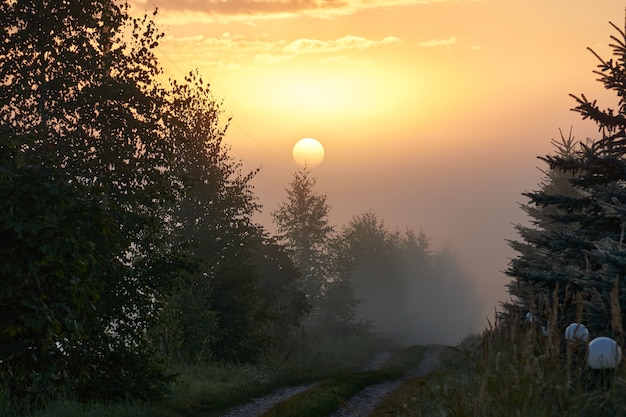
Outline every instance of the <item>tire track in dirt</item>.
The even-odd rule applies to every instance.
[[[257,417],[268,411],[270,409],[275,405],[299,393],[307,390],[320,383],[318,382],[309,384],[291,387],[282,388],[267,395],[253,400],[249,402],[233,408],[221,415],[221,417]]]

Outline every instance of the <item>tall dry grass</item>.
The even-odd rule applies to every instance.
[[[490,417],[517,416],[572,416],[581,417],[626,416],[626,372],[622,363],[617,369],[600,371],[591,369],[587,366],[587,342],[566,342],[558,327],[559,319],[556,300],[552,299],[543,308],[545,321],[510,320],[496,319],[483,333],[469,336],[457,347],[449,348],[444,352],[440,369],[427,377],[409,381],[383,403],[374,415],[379,416],[409,417],[418,416]],[[613,334],[623,334],[620,312],[618,321],[612,314]],[[577,308],[576,317],[582,317],[582,308]],[[612,305],[613,312],[619,311],[619,305]],[[550,332],[544,333],[542,326],[547,327]],[[612,304],[617,303],[617,297],[612,297]]]

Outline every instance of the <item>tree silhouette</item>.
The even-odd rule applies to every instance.
[[[300,285],[312,306],[317,308],[324,293],[328,276],[327,245],[333,229],[328,220],[329,207],[324,194],[316,194],[314,188],[318,179],[311,176],[310,172],[306,167],[295,173],[291,183],[287,189],[287,198],[272,214],[274,222],[277,226],[280,242],[284,244],[301,273],[301,281]]]

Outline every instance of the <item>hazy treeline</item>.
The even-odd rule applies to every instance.
[[[287,191],[287,199],[273,214],[281,240],[289,250],[302,273],[302,288],[309,288],[308,296],[313,302],[314,311],[326,309],[325,298],[333,298],[341,291],[342,309],[335,308],[333,317],[342,317],[344,323],[358,323],[397,342],[406,343],[427,342],[454,343],[479,323],[479,299],[470,277],[462,269],[450,247],[434,251],[430,245],[430,238],[421,231],[417,233],[409,229],[403,232],[389,230],[373,211],[354,216],[347,224],[337,228],[328,224],[329,207],[325,195],[316,193],[314,187],[317,181],[306,168],[296,173]],[[333,322],[324,316],[325,328]]]
[[[131,19],[126,6],[109,0],[66,2],[1,2],[0,9],[0,210],[0,402],[47,398],[64,393],[81,400],[130,398],[151,399],[165,394],[173,378],[166,369],[169,362],[226,361],[254,361],[267,357],[283,357],[319,337],[339,337],[375,331],[406,341],[449,341],[470,326],[475,301],[467,278],[450,252],[431,252],[426,235],[390,232],[372,212],[365,213],[337,231],[327,224],[325,198],[315,194],[307,171],[297,173],[293,181],[305,180],[303,191],[315,197],[310,201],[289,198],[274,212],[280,235],[272,236],[251,218],[260,209],[250,183],[256,172],[244,172],[222,141],[228,122],[221,121],[221,107],[199,75],[192,72],[183,80],[165,82],[153,52],[162,36],[150,18]],[[290,203],[303,204],[295,213],[316,212],[323,223],[302,222],[288,212]]]

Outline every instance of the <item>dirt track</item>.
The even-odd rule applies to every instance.
[[[405,379],[420,377],[433,370],[437,365],[442,348],[434,348],[426,351],[418,367],[408,372],[400,379],[385,382],[368,387],[354,397],[343,407],[330,417],[361,417],[369,415],[386,395],[398,387]],[[316,383],[305,385],[280,389],[273,393],[227,411],[222,417],[258,417],[280,402],[285,400],[316,385]],[[371,370],[379,369],[391,355],[391,351],[377,355],[364,370]]]
[[[412,378],[417,378],[425,375],[436,368],[441,348],[435,348],[425,352],[423,357],[418,367],[408,372],[400,379],[389,381],[374,385],[368,387],[355,396],[350,399],[346,405],[330,416],[332,417],[365,417],[370,415],[381,401],[390,393],[401,385],[406,380]]]

